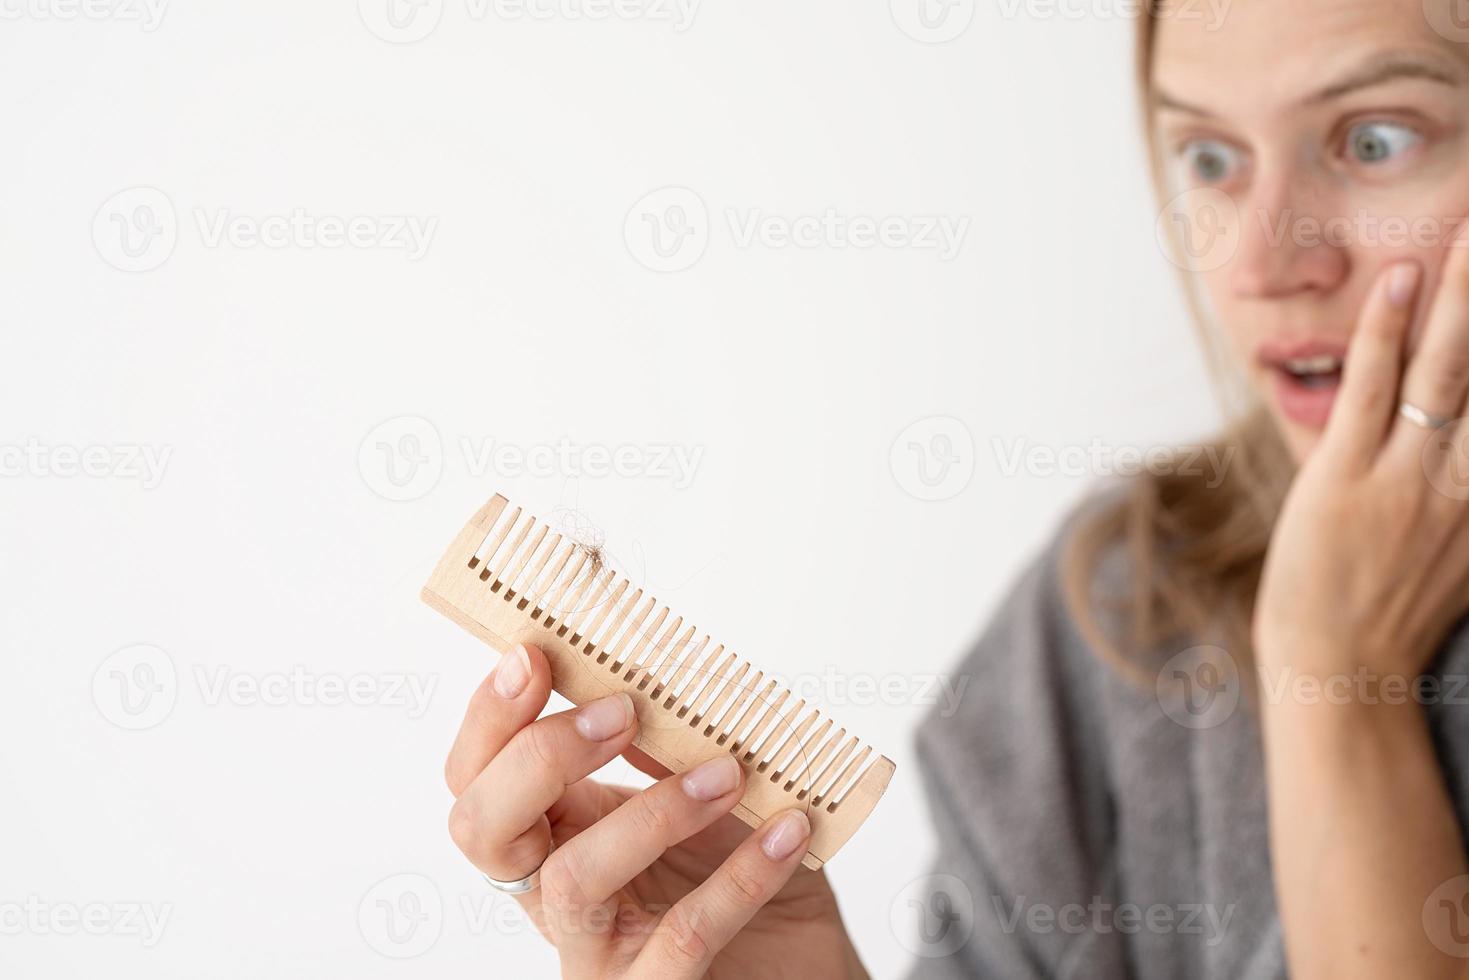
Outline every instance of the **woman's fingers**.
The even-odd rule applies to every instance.
[[[1341,386],[1326,429],[1325,442],[1336,447],[1354,464],[1365,467],[1376,457],[1390,428],[1396,407],[1406,334],[1413,315],[1414,301],[1423,272],[1416,262],[1399,262],[1387,268],[1374,283],[1361,314],[1344,361]]]
[[[1401,398],[1430,415],[1448,420],[1457,419],[1463,414],[1466,393],[1469,389],[1469,240],[1456,239],[1448,252],[1441,279],[1420,340],[1410,359],[1403,378]],[[1420,459],[1425,441],[1431,434],[1426,427],[1400,418],[1393,436],[1394,451],[1411,456],[1414,464]]]
[[[445,765],[445,780],[454,796],[459,797],[490,761],[516,733],[534,721],[546,705],[551,688],[551,676],[549,666],[540,650],[532,646],[520,645],[505,655],[472,696],[469,706]]]
[[[539,867],[550,852],[551,838],[546,812],[554,806],[570,785],[588,776],[627,749],[637,728],[631,699],[623,693],[588,702],[575,710],[547,716],[519,730],[489,762],[458,799],[450,813],[450,832],[456,844],[476,867],[498,880],[516,880]]]
[[[704,976],[713,959],[772,897],[783,887],[800,864],[810,838],[810,825],[804,811],[788,810],[774,816],[741,844],[713,874],[667,912],[635,961],[633,976],[655,978],[695,978]]]
[[[563,970],[571,976],[594,976],[603,959],[618,892],[662,856],[665,851],[728,814],[743,793],[744,773],[733,757],[724,754],[681,775],[668,777],[630,798],[611,813],[561,846],[541,869],[541,894],[562,955]]]
[[[668,776],[562,843],[553,856],[549,816],[575,785],[623,753],[651,772],[660,767],[632,746],[638,723],[632,699],[619,693],[537,721],[550,693],[550,668],[539,649],[520,647],[508,654],[475,693],[445,766],[446,780],[457,798],[450,815],[450,835],[471,863],[494,878],[514,881],[540,867],[540,890],[517,897],[559,947],[563,966],[572,975],[591,975],[604,968],[621,891],[673,847],[728,815],[744,792],[744,772],[733,757],[724,754],[686,773]],[[810,824],[802,811],[786,811],[746,838],[714,873],[659,920],[635,960],[635,976],[702,977],[717,954],[783,886],[799,865],[810,837]]]

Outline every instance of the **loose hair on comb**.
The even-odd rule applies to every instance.
[[[727,753],[747,772],[746,791],[733,812],[753,828],[786,807],[804,807],[813,828],[803,864],[815,870],[830,859],[868,817],[892,778],[896,766],[811,706],[678,616],[609,567],[601,541],[579,540],[559,533],[497,494],[465,525],[444,554],[421,593],[425,602],[494,648],[505,652],[520,642],[539,646],[551,665],[553,688],[576,705],[620,691],[631,696],[640,725],[633,744],[676,773]]]

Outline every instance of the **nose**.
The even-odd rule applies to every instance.
[[[1238,297],[1256,299],[1278,299],[1308,292],[1327,293],[1345,280],[1349,267],[1347,242],[1330,240],[1335,227],[1329,225],[1333,210],[1321,189],[1305,178],[1281,173],[1272,175],[1260,174],[1245,199],[1240,201],[1240,236],[1238,250],[1231,272],[1231,286]]]

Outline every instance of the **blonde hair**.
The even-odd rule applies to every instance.
[[[1072,615],[1095,650],[1141,680],[1140,656],[1216,638],[1243,670],[1252,663],[1250,623],[1266,549],[1295,467],[1281,436],[1263,406],[1243,392],[1223,350],[1218,331],[1211,328],[1192,278],[1182,273],[1185,295],[1229,422],[1213,447],[1215,459],[1227,460],[1222,475],[1179,464],[1133,479],[1122,494],[1081,517],[1067,540],[1062,560],[1062,578]],[[1151,176],[1159,202],[1166,193],[1163,162],[1153,128],[1153,56],[1158,14],[1156,1],[1137,21],[1136,75]],[[1128,572],[1121,590],[1103,591],[1098,570],[1109,554],[1121,554]]]

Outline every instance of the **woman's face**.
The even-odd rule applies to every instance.
[[[1188,4],[1158,20],[1154,59],[1156,131],[1176,191],[1188,191],[1185,217],[1194,230],[1224,244],[1198,266],[1208,299],[1251,380],[1271,410],[1297,460],[1304,459],[1319,438],[1335,397],[1341,364],[1368,288],[1387,265],[1404,258],[1417,259],[1427,273],[1420,296],[1432,296],[1445,251],[1469,209],[1469,19],[1460,25],[1451,19],[1457,0],[1233,0],[1222,20],[1187,16]],[[1443,17],[1427,16],[1441,4]]]

